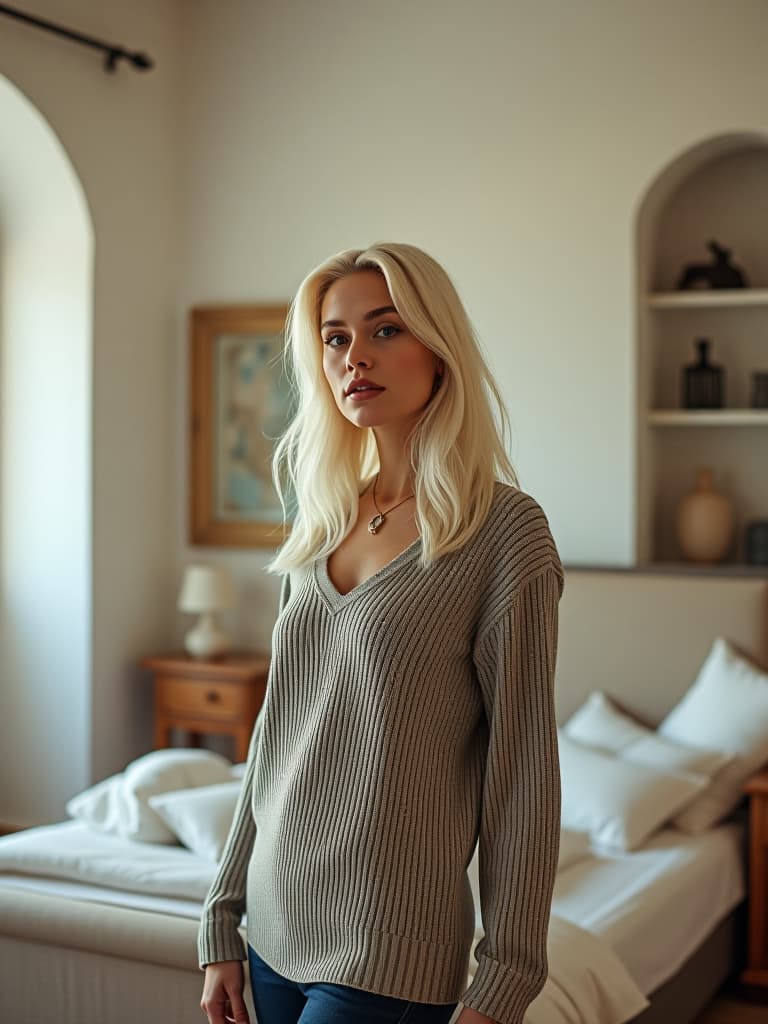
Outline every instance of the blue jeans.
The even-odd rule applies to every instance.
[[[448,1024],[457,1004],[437,1004],[419,1003],[373,993],[347,986],[320,982],[300,983],[283,978],[259,957],[249,945],[248,951],[252,996],[259,1024],[357,1024]]]

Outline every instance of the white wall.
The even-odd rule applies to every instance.
[[[0,27],[0,70],[40,112],[67,152],[92,214],[95,258],[92,311],[92,374],[75,385],[92,391],[91,478],[90,484],[92,640],[87,684],[89,727],[85,748],[77,731],[69,736],[62,720],[41,739],[55,749],[57,764],[68,781],[66,762],[89,763],[92,778],[103,777],[152,744],[148,679],[136,668],[139,656],[166,647],[173,632],[175,451],[173,435],[177,276],[178,170],[178,4],[157,0],[89,2],[85,0],[36,0],[34,12],[95,36],[148,52],[158,61],[155,70],[143,76],[125,67],[112,76],[104,72],[97,54],[3,18]],[[53,623],[48,637],[37,637],[40,648],[34,652],[35,673],[53,685],[59,680],[65,701],[69,682],[59,678],[60,633]],[[8,806],[18,819],[18,779],[31,770],[40,754],[34,746],[18,759],[13,779],[4,777],[0,800],[0,820],[8,820]],[[39,790],[24,806],[24,821],[49,818],[50,800]],[[6,693],[20,682],[5,670],[0,684]],[[49,514],[57,515],[56,493],[50,495]],[[14,145],[3,124],[3,145]],[[46,585],[35,576],[35,587]]]
[[[765,131],[768,121],[765,45],[768,6],[758,0],[740,0],[735,4],[658,0],[636,3],[603,0],[507,2],[451,0],[349,0],[268,2],[197,0],[185,18],[183,153],[185,176],[181,309],[199,301],[266,301],[288,299],[308,269],[335,250],[384,238],[418,243],[445,263],[477,324],[511,411],[516,433],[513,452],[523,485],[544,504],[564,559],[572,563],[630,565],[635,560],[635,215],[646,189],[672,158],[700,140],[729,131]],[[215,553],[236,568],[244,593],[238,626],[242,639],[266,646],[274,614],[275,580],[259,574],[265,553]],[[179,460],[177,519],[185,514],[185,460]],[[184,448],[183,392],[180,386],[177,444]],[[180,561],[197,554],[180,544]]]

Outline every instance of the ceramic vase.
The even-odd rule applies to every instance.
[[[677,540],[684,557],[691,561],[704,564],[719,562],[726,558],[732,544],[734,523],[733,508],[730,499],[715,489],[712,469],[702,468],[697,471],[694,488],[680,503],[677,510],[676,525]]]

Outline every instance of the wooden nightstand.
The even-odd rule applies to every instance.
[[[768,770],[749,779],[744,789],[750,795],[749,820],[749,934],[747,967],[741,976],[741,981],[748,985],[768,987]]]
[[[256,653],[238,653],[207,661],[194,659],[182,653],[143,658],[140,665],[154,673],[154,748],[171,747],[171,730],[176,729],[186,731],[191,746],[198,746],[203,734],[223,734],[233,736],[235,749],[234,761],[245,761],[253,725],[264,699],[270,660],[268,656]]]

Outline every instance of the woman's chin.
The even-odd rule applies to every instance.
[[[396,410],[388,407],[379,400],[362,403],[358,406],[348,402],[340,410],[346,419],[351,423],[361,428],[377,428],[404,431],[410,430],[420,418],[429,403],[428,399],[419,407]]]

